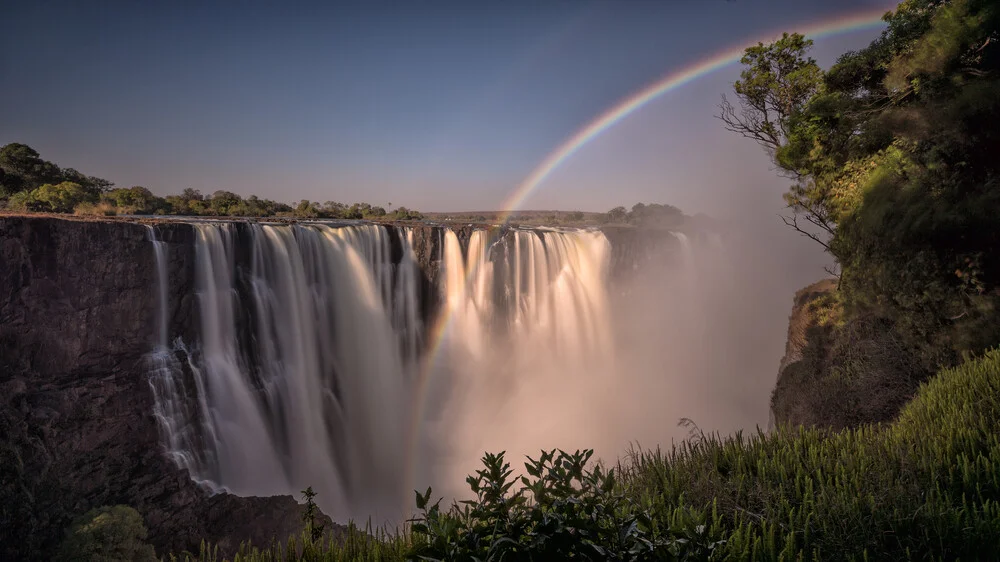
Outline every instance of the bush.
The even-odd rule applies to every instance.
[[[153,561],[157,560],[152,546],[144,542],[147,534],[142,518],[136,510],[127,506],[118,505],[98,507],[89,511],[74,522],[59,550],[56,560],[70,562]]]
[[[626,494],[616,483],[614,470],[605,470],[600,466],[584,468],[594,451],[561,452],[542,452],[538,460],[529,458],[525,466],[528,475],[518,479],[523,486],[511,493],[512,486],[518,483],[503,455],[486,454],[482,461],[486,467],[467,479],[476,498],[446,512],[441,510],[438,503],[428,506],[431,490],[417,496],[417,507],[423,511],[413,525],[411,558],[442,560],[652,560],[684,558],[707,558],[720,543],[707,541],[704,525],[677,532],[661,524],[647,506]]]
[[[64,182],[57,184],[44,184],[33,191],[30,196],[37,204],[37,208],[31,210],[38,210],[62,213],[72,212],[77,205],[91,199],[92,195],[85,190],[81,185],[73,182]]]
[[[85,202],[79,204],[74,208],[73,213],[74,215],[83,216],[113,216],[117,214],[118,210],[115,205],[107,201],[103,200],[96,203]]]
[[[26,211],[33,210],[33,207],[36,202],[31,193],[27,191],[23,191],[12,194],[7,202],[7,209],[14,211]]]

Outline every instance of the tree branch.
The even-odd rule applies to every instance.
[[[823,246],[826,251],[832,253],[829,244],[821,239],[818,235],[803,228],[799,225],[797,220],[798,216],[794,212],[791,216],[779,215],[785,225],[790,227],[802,235],[814,241]]]
[[[742,108],[741,114],[737,114],[735,107],[729,102],[725,95],[722,95],[722,100],[719,105],[720,113],[715,117],[723,122],[726,130],[737,133],[746,138],[754,140],[764,147],[768,152],[772,153],[780,147],[780,141],[773,132],[774,128],[767,119],[766,112],[762,113],[756,108]]]

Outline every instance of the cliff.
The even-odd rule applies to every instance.
[[[72,517],[103,504],[133,505],[144,517],[158,552],[196,547],[201,539],[217,542],[225,552],[247,539],[262,544],[300,530],[300,507],[291,497],[241,498],[226,494],[209,496],[162,455],[143,358],[155,336],[157,270],[143,224],[5,217],[0,220],[0,463],[0,472],[0,560],[47,559]],[[176,330],[190,324],[184,317],[189,309],[193,259],[190,229],[177,225],[164,228],[171,250],[172,325]]]
[[[846,315],[837,292],[837,280],[827,279],[803,288],[795,294],[789,325],[785,354],[780,362],[778,377],[771,401],[770,428],[777,424],[838,429],[852,428],[867,424],[893,421],[901,408],[915,395],[920,383],[932,374],[921,366],[914,352],[903,344],[889,321],[870,315]]]

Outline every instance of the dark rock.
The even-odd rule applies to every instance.
[[[301,506],[290,497],[243,498],[225,494],[210,496],[162,455],[143,356],[152,347],[156,323],[156,266],[146,227],[136,223],[57,220],[49,218],[2,217],[0,225],[0,409],[0,560],[48,559],[73,517],[99,505],[122,504],[133,506],[142,514],[150,531],[149,538],[160,553],[196,548],[202,539],[219,544],[224,553],[248,539],[262,545],[301,531]],[[170,243],[171,330],[178,336],[192,324],[193,234],[188,224],[159,225],[162,238]]]

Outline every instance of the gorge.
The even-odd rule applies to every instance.
[[[676,420],[692,416],[708,428],[729,431],[766,422],[769,386],[784,327],[762,329],[755,317],[733,318],[726,315],[749,292],[766,295],[737,253],[740,242],[717,232],[616,227],[560,229],[338,221],[273,222],[127,218],[78,220],[39,216],[0,217],[0,358],[5,450],[19,461],[5,466],[4,504],[22,507],[4,512],[4,532],[32,539],[11,557],[44,557],[71,518],[95,506],[120,503],[136,507],[145,519],[158,552],[195,549],[202,538],[230,550],[246,539],[260,545],[300,530],[300,491],[311,485],[322,510],[340,524],[352,520],[394,526],[412,510],[412,489],[433,485],[436,495],[458,497],[483,451],[507,450],[512,459],[546,448],[591,448],[611,460],[635,443],[660,443],[684,436]],[[763,371],[763,377],[731,377],[739,369]],[[736,350],[731,354],[713,352],[714,343]]]

